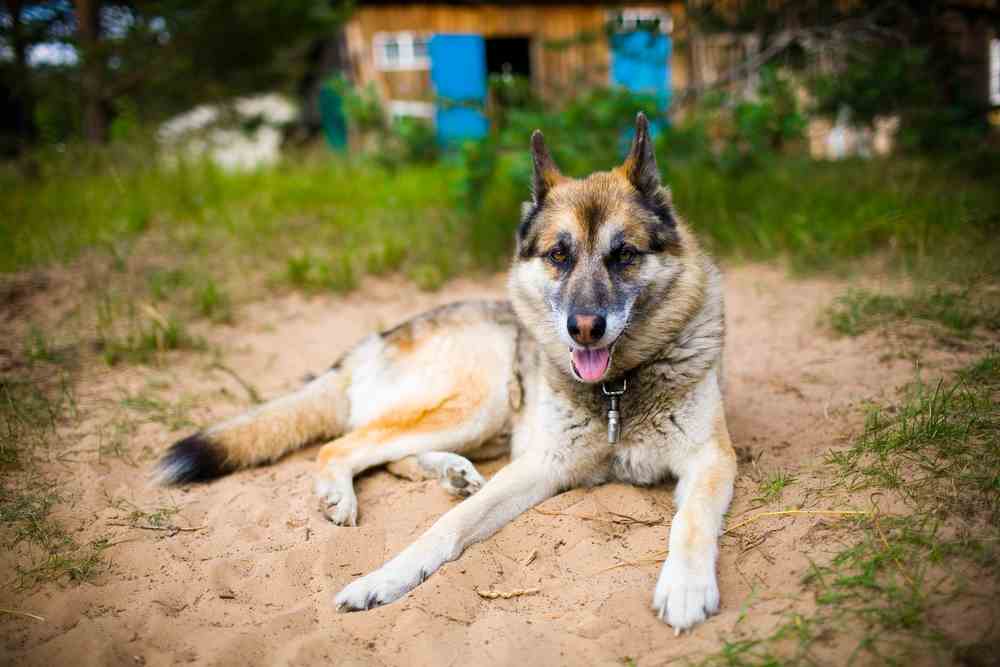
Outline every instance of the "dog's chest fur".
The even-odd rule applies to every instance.
[[[608,413],[610,402],[599,385],[585,386],[574,381],[552,382],[553,368],[548,368],[540,350],[534,349],[527,354],[530,369],[522,370],[527,409],[515,413],[515,434],[520,421],[536,422],[527,428],[534,433],[542,432],[545,437],[519,439],[533,447],[545,447],[553,458],[589,462],[580,468],[584,476],[575,481],[580,484],[597,484],[614,481],[643,485],[654,484],[678,473],[683,462],[690,459],[693,450],[708,437],[712,416],[709,412],[719,406],[721,397],[717,375],[722,345],[722,325],[717,318],[696,319],[692,331],[685,331],[660,359],[633,370],[627,375],[628,389],[620,398],[621,436],[617,443],[608,443]],[[520,454],[516,436],[513,445],[513,456]]]

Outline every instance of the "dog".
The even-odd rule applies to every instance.
[[[668,188],[662,186],[646,118],[639,113],[629,154],[621,166],[577,180],[561,175],[538,130],[532,134],[533,183],[531,200],[524,204],[509,276],[509,302],[462,302],[440,307],[362,341],[325,373],[298,391],[175,443],[157,465],[159,481],[174,484],[210,479],[243,467],[267,463],[311,442],[328,441],[319,451],[315,488],[323,511],[334,524],[354,527],[359,513],[352,477],[371,467],[387,464],[392,473],[414,479],[437,478],[449,493],[468,497],[438,519],[419,539],[375,571],[350,583],[334,597],[339,611],[367,610],[399,599],[472,544],[488,538],[526,510],[564,490],[616,481],[648,486],[676,477],[676,513],[669,531],[668,552],[651,600],[654,612],[680,634],[719,610],[720,599],[716,576],[719,536],[732,495],[737,466],[722,401],[723,296],[720,273],[675,211]],[[512,461],[487,482],[476,470],[473,460],[498,456],[509,449]]]

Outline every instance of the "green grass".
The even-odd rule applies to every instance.
[[[107,545],[104,541],[81,544],[51,514],[54,507],[64,501],[55,482],[37,473],[37,461],[58,459],[59,428],[66,420],[79,414],[72,379],[77,358],[53,346],[39,328],[32,327],[21,362],[0,373],[0,545],[5,549],[17,549],[13,580],[3,580],[2,585],[9,590],[26,590],[48,581],[86,581],[97,575],[103,568],[101,553]]]
[[[173,526],[171,520],[180,512],[180,508],[175,506],[167,507],[160,507],[149,510],[144,509],[124,498],[109,498],[109,506],[122,512],[122,519],[129,525],[136,527],[163,529]]]
[[[190,333],[183,319],[171,313],[165,313],[149,304],[144,304],[128,297],[122,299],[106,293],[97,303],[96,326],[96,344],[108,366],[122,362],[149,363],[156,361],[163,352],[179,350],[202,350],[206,348],[205,342]]]
[[[174,258],[147,278],[153,298],[166,298],[171,292],[201,289],[198,274],[212,278],[221,289],[237,274],[241,282],[272,281],[302,289],[343,291],[355,288],[363,275],[400,271],[431,289],[458,272],[503,266],[510,254],[521,201],[528,197],[525,154],[503,155],[479,202],[467,201],[468,180],[477,177],[475,161],[449,161],[387,169],[371,161],[346,160],[318,150],[293,153],[277,166],[247,173],[228,173],[202,162],[169,169],[148,158],[153,149],[113,147],[104,152],[68,146],[63,153],[39,153],[40,176],[29,180],[11,166],[0,167],[0,185],[9,195],[0,200],[0,246],[10,249],[0,257],[0,273],[69,261],[86,252],[104,253],[124,269],[144,240],[155,240],[156,255]],[[786,258],[795,270],[850,270],[857,259],[879,252],[906,270],[933,270],[936,259],[961,254],[961,271],[998,274],[993,258],[1000,242],[1000,194],[991,182],[975,179],[939,161],[904,159],[819,163],[792,157],[774,157],[740,173],[699,163],[674,164],[668,154],[659,160],[680,211],[717,255],[742,259]]]
[[[56,428],[61,420],[76,409],[75,400],[70,380],[65,369],[48,364],[37,364],[22,372],[0,374],[0,469],[19,469],[28,465],[39,449],[47,445],[56,435]]]
[[[62,525],[50,516],[52,509],[62,500],[53,483],[44,481],[34,476],[29,476],[16,482],[7,476],[0,485],[0,525],[3,529],[4,548],[10,549],[24,545],[15,568],[14,580],[3,582],[4,587],[16,590],[27,590],[45,582],[77,582],[90,580],[102,571],[105,564],[100,554],[109,545],[104,539],[80,545]]]
[[[831,456],[852,490],[874,487],[894,490],[913,505],[936,511],[959,511],[970,516],[986,513],[996,525],[1000,525],[1000,401],[1000,354],[994,352],[962,372],[954,383],[918,384],[911,389],[911,400],[892,410],[874,408],[868,413],[864,435],[854,447]]]
[[[807,615],[791,613],[771,635],[728,639],[722,650],[701,662],[710,665],[778,665],[823,664],[831,659],[823,653],[833,640],[852,649],[850,659],[863,664],[904,664],[916,658],[946,664],[964,655],[978,655],[997,640],[989,625],[974,627],[978,639],[962,644],[941,621],[943,608],[967,615],[970,602],[989,616],[1000,611],[992,598],[1000,585],[998,542],[1000,538],[1000,352],[993,351],[949,381],[928,385],[916,383],[903,403],[870,411],[863,435],[849,448],[830,453],[829,478],[849,492],[867,494],[875,508],[871,515],[850,520],[852,541],[828,558],[813,563],[802,583],[815,599],[816,611]],[[905,510],[892,514],[881,512],[879,505],[898,498]]]
[[[977,284],[966,288],[922,288],[905,295],[885,294],[863,289],[853,289],[837,299],[828,312],[832,328],[843,335],[856,336],[898,321],[905,321],[938,325],[946,332],[968,338],[979,327],[991,330],[1000,330],[1000,293],[986,285]]]
[[[124,396],[120,402],[121,406],[141,415],[143,419],[162,424],[172,431],[196,427],[189,414],[194,403],[187,397],[176,401],[165,400],[148,390]]]
[[[308,252],[300,255],[289,257],[286,264],[285,279],[292,286],[309,290],[327,290],[335,292],[347,292],[357,287],[357,276],[354,264],[350,257],[345,254],[339,254],[321,259]]]
[[[232,299],[227,290],[212,279],[206,279],[195,292],[195,301],[197,312],[203,317],[218,323],[231,324],[234,320]]]
[[[756,259],[787,258],[794,269],[805,271],[824,269],[856,270],[853,260],[882,251],[903,268],[929,267],[931,259],[960,251],[967,270],[999,271],[991,257],[997,247],[996,233],[1000,227],[1000,195],[993,184],[968,177],[941,164],[901,159],[818,163],[802,159],[775,159],[744,173],[729,173],[704,167],[669,169],[667,175],[679,210],[699,232],[707,236],[711,247],[720,255]],[[986,242],[986,249],[974,245]]]
[[[759,483],[759,494],[755,501],[761,504],[768,504],[781,499],[784,489],[796,481],[794,476],[785,471],[778,471],[769,475]]]
[[[11,166],[0,167],[0,185],[8,195],[0,201],[0,246],[10,249],[0,257],[0,273],[69,261],[88,251],[106,252],[126,263],[134,240],[155,236],[163,251],[191,256],[209,274],[222,256],[243,258],[242,269],[280,274],[287,261],[289,281],[305,286],[350,289],[356,284],[352,275],[366,270],[384,272],[431,262],[453,275],[458,265],[445,257],[453,252],[458,222],[452,210],[450,194],[456,169],[444,165],[416,166],[390,171],[374,164],[345,161],[320,152],[295,155],[277,167],[246,173],[227,173],[204,162],[171,169],[159,166],[145,155],[110,149],[106,152],[70,147],[67,154],[40,154],[41,176],[29,181]],[[162,275],[149,278],[157,295],[187,286],[189,277],[174,272],[178,266],[165,266]],[[290,258],[308,257],[308,268],[295,267]]]

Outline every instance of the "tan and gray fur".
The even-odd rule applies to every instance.
[[[467,498],[441,517],[423,536],[377,570],[354,581],[336,595],[335,604],[342,611],[364,610],[399,599],[471,544],[486,539],[524,511],[563,490],[616,480],[648,486],[675,477],[677,509],[669,534],[668,553],[651,601],[656,614],[678,632],[699,623],[719,608],[716,568],[719,536],[737,471],[722,404],[721,372],[724,325],[721,277],[675,209],[660,179],[645,118],[640,113],[630,153],[622,166],[580,180],[561,175],[537,131],[531,138],[535,172],[532,200],[525,204],[509,278],[510,302],[468,302],[445,306],[363,340],[326,373],[297,392],[176,443],[159,464],[158,475],[166,484],[202,480],[247,466],[268,463],[308,443],[320,441],[315,489],[326,516],[337,525],[356,525],[359,511],[352,478],[367,468],[387,464],[392,472],[411,479],[438,478],[447,491]],[[622,431],[619,443],[609,443],[603,386],[619,386],[624,380],[628,387],[621,401]],[[571,350],[602,350],[611,355],[602,377],[584,382],[572,360]],[[509,447],[512,462],[486,482],[471,461],[501,454]]]

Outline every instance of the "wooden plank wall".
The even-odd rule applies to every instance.
[[[557,98],[581,87],[608,83],[610,55],[604,29],[608,11],[614,5],[474,5],[468,6],[421,4],[360,6],[346,28],[347,43],[355,80],[364,85],[373,82],[383,99],[429,100],[432,96],[427,72],[387,72],[376,69],[372,48],[372,38],[376,32],[408,31],[422,33],[476,33],[488,37],[531,37],[533,87],[545,99]],[[674,88],[687,85],[688,57],[675,40],[675,49],[671,65]],[[683,23],[683,2],[628,4],[629,8],[647,7],[671,10],[676,27]]]

